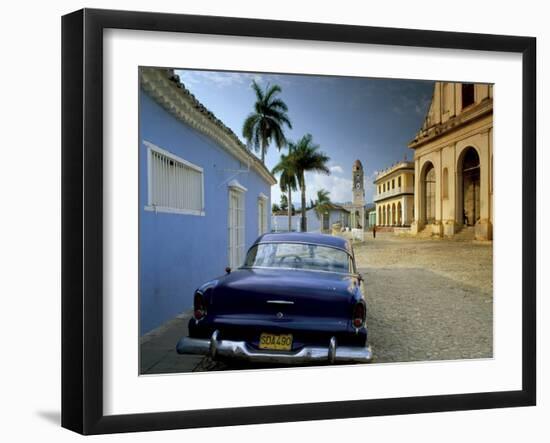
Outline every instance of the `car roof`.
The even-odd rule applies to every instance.
[[[280,233],[268,233],[261,235],[253,244],[269,242],[288,242],[307,243],[321,245],[342,249],[352,254],[352,247],[348,240],[341,237],[317,233],[297,232],[282,232]]]

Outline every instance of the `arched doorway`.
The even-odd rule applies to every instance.
[[[479,156],[475,148],[469,147],[463,154],[461,167],[462,185],[462,214],[464,226],[474,226],[480,217],[480,163]]]
[[[423,209],[424,222],[427,224],[435,223],[435,196],[436,184],[435,169],[432,163],[429,161],[424,170],[424,173],[422,183]]]
[[[386,225],[390,225],[390,209],[389,205],[386,205],[386,214],[385,223]]]
[[[402,209],[401,202],[398,202],[397,207],[397,223],[398,225],[402,225],[403,224],[402,219]]]
[[[392,205],[392,225],[393,227],[396,223],[396,207],[394,202]]]

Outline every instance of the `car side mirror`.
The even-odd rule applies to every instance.
[[[230,267],[226,267],[225,270],[226,273],[229,274],[231,273],[231,269]]]

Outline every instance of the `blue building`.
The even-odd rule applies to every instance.
[[[226,266],[234,267],[242,264],[247,249],[260,234],[271,230],[270,188],[277,182],[264,165],[240,141],[237,136],[200,103],[179,81],[171,69],[140,68],[139,113],[139,204],[140,334],[144,334],[184,311],[192,307],[194,291],[199,285],[222,274]]]

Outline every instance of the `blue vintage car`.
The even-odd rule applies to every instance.
[[[261,363],[280,364],[337,363],[371,362],[372,354],[368,341],[363,277],[357,272],[352,246],[345,239],[328,235],[308,233],[271,233],[260,236],[248,251],[244,265],[234,270],[226,269],[226,274],[204,284],[196,290],[194,297],[194,315],[189,324],[189,336],[180,338],[176,351],[181,354],[198,354],[209,355],[213,358],[231,358]]]

